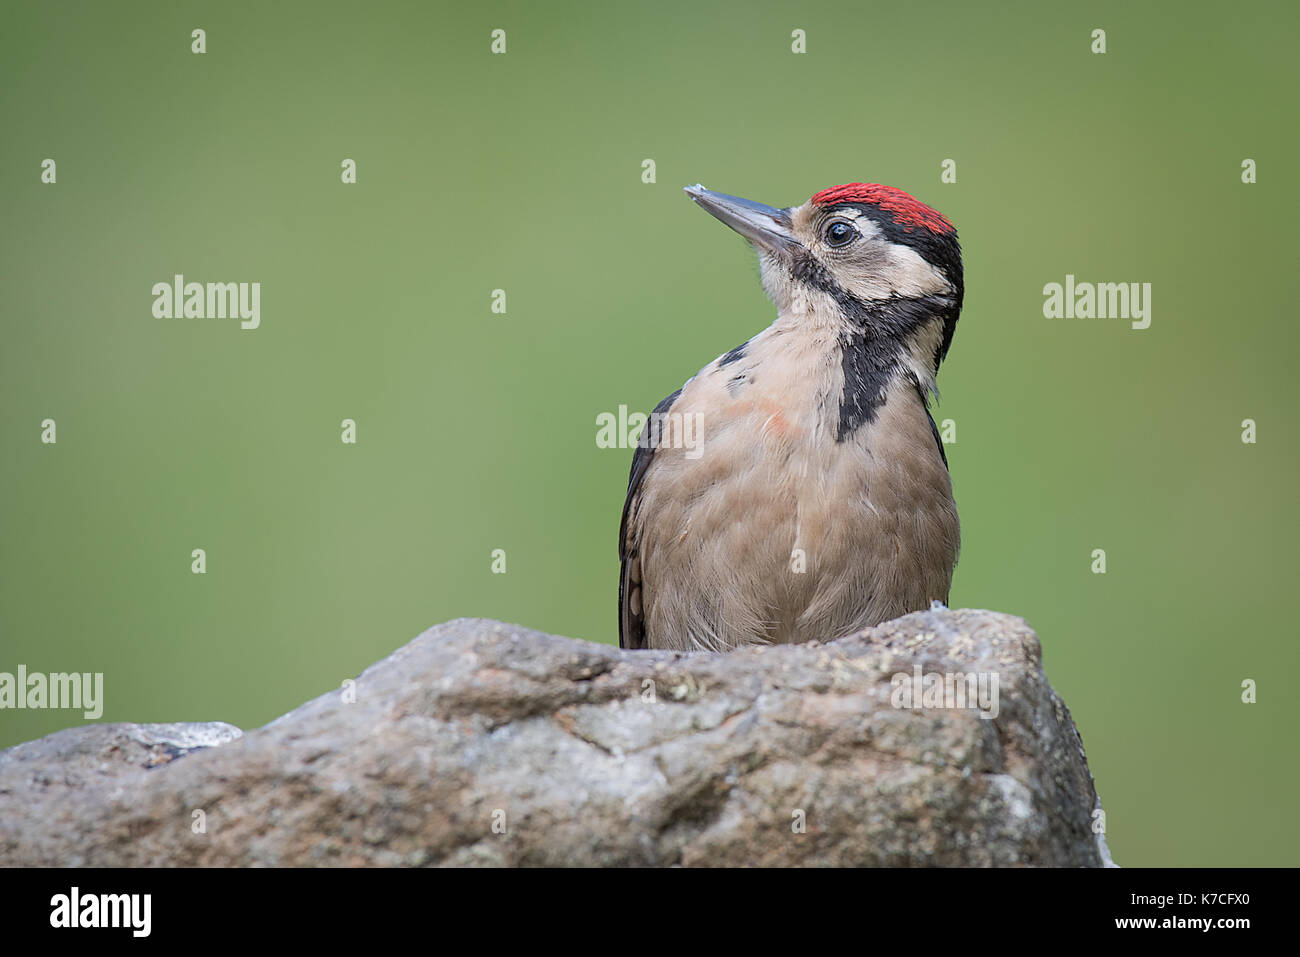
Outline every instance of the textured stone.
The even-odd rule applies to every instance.
[[[726,655],[621,650],[485,620],[462,619],[435,627],[366,670],[356,681],[354,703],[334,690],[247,734],[225,724],[89,725],[0,751],[0,860],[9,865],[1104,865],[1110,861],[1091,824],[1098,804],[1079,736],[1042,670],[1038,638],[1021,619],[989,612],[935,608],[829,643],[742,649]],[[897,708],[891,678],[919,666],[924,673],[984,673],[998,678],[998,715],[990,721],[971,708]]]

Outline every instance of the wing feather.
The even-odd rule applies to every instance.
[[[641,565],[639,526],[636,516],[642,486],[654,457],[655,447],[651,444],[638,442],[630,471],[627,495],[621,518],[619,537],[619,555],[621,566],[619,597],[619,643],[621,648],[642,649],[647,647],[644,613],[645,609],[645,583],[640,573]],[[666,414],[683,390],[679,389],[658,403],[651,415]],[[653,440],[657,435],[657,429],[645,433]]]

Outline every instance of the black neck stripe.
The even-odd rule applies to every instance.
[[[923,297],[864,300],[854,296],[838,284],[821,263],[805,249],[796,253],[792,268],[793,278],[825,293],[834,299],[846,321],[841,343],[844,382],[837,429],[837,441],[843,442],[862,425],[874,421],[887,388],[903,366],[903,355],[907,339],[926,323],[937,318],[943,323],[943,335],[933,358],[936,369],[948,351],[961,307],[962,291],[959,280],[954,295],[928,295]]]

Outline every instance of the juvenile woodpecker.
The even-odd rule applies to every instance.
[[[947,599],[959,546],[959,526],[943,444],[927,406],[939,365],[950,347],[963,298],[963,273],[957,233],[947,218],[897,188],[856,182],[823,190],[801,206],[779,209],[694,186],[685,189],[693,201],[746,238],[758,253],[762,283],[778,312],[772,325],[713,361],[656,407],[635,450],[620,530],[620,645],[625,648],[729,650],[741,644],[829,640]]]

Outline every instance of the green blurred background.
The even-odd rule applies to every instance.
[[[910,190],[958,224],[966,254],[967,303],[940,385],[959,440],[947,448],[965,535],[951,603],[1020,613],[1040,631],[1047,671],[1082,731],[1121,864],[1297,864],[1296,655],[1296,378],[1296,6],[1292,4],[1000,4],[995,13],[966,3],[729,5],[694,2],[632,5],[245,3],[9,3],[0,43],[0,166],[3,341],[0,351],[0,671],[105,671],[107,721],[226,720],[252,728],[331,688],[437,621],[483,615],[594,641],[616,642],[616,534],[631,452],[596,448],[595,416],[624,404],[643,411],[772,318],[747,247],[680,193],[689,182],[784,206],[841,181],[878,181]],[[177,273],[198,281],[261,281],[261,325],[152,318],[152,285]],[[1153,325],[1043,319],[1043,285],[1079,280],[1152,282]],[[0,711],[0,747],[80,722],[73,711]],[[491,29],[507,30],[507,54],[489,54]],[[340,443],[341,419],[358,421],[358,444]],[[191,549],[207,549],[207,575],[191,574]],[[57,419],[57,446],[38,441],[45,417]],[[342,159],[357,160],[358,184],[340,184]],[[1258,704],[1240,703],[1244,678],[1259,681]],[[43,158],[57,160],[57,185],[39,182]],[[1108,574],[1090,573],[1092,549],[1107,550]],[[1242,185],[1240,162],[1257,160],[1258,184]],[[207,54],[190,53],[192,29],[207,30]],[[1090,53],[1092,29],[1106,29],[1108,53]],[[1258,444],[1242,444],[1240,422],[1257,420]],[[506,549],[508,574],[490,573],[494,548]],[[490,312],[494,288],[507,290],[507,314]],[[939,183],[946,158],[957,161],[957,184]],[[807,31],[807,54],[791,53],[793,29]],[[657,183],[641,182],[643,159],[656,161]]]

